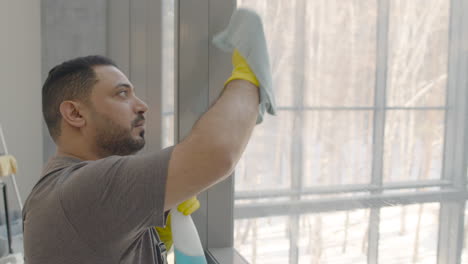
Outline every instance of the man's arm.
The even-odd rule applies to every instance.
[[[233,80],[227,84],[221,96],[215,103],[197,122],[188,137],[174,147],[169,164],[165,200],[165,210],[171,209],[188,198],[197,194],[229,176],[240,158],[247,144],[257,120],[259,101],[259,92],[256,86],[246,80]]]

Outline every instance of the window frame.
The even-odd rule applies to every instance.
[[[289,212],[320,212],[349,210],[359,208],[371,208],[369,234],[368,263],[378,263],[379,222],[380,208],[391,203],[400,205],[435,202],[440,203],[440,216],[438,250],[438,263],[460,263],[463,244],[464,212],[465,202],[468,198],[466,187],[466,177],[468,138],[465,132],[468,128],[467,115],[468,91],[467,78],[463,73],[468,71],[468,61],[467,50],[460,47],[468,47],[468,35],[461,32],[468,32],[468,18],[462,16],[464,10],[468,10],[468,0],[452,0],[450,17],[449,76],[447,95],[443,177],[439,180],[386,184],[382,183],[383,147],[386,111],[397,107],[385,107],[385,95],[387,68],[388,25],[390,0],[378,0],[377,74],[374,133],[374,158],[379,158],[373,164],[372,183],[367,185],[310,188],[309,193],[326,193],[346,191],[352,192],[371,187],[372,191],[368,196],[342,199],[338,198],[316,201],[300,201],[280,203],[273,203],[269,205],[247,205],[234,208],[234,188],[234,176],[200,194],[202,209],[193,216],[210,263],[249,263],[233,248],[233,234],[234,220],[242,215],[250,217],[284,214],[284,208],[290,208]],[[211,45],[209,40],[226,25],[236,5],[235,0],[212,1],[202,0],[195,3],[188,1],[176,1],[176,54],[177,94],[178,138],[183,138],[189,131],[192,125],[217,97],[221,91],[224,78],[230,73],[229,54],[224,54]],[[396,194],[383,194],[383,190],[427,187],[439,186],[442,190],[429,192]],[[197,69],[192,68],[194,59],[197,61]],[[240,197],[248,197],[248,193],[240,193]],[[194,90],[200,95],[195,97]],[[277,195],[273,191],[269,195]]]

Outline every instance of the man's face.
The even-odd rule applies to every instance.
[[[98,81],[94,86],[90,98],[91,104],[88,118],[89,132],[90,137],[94,141],[95,151],[99,156],[104,157],[112,155],[128,155],[136,153],[144,147],[145,143],[144,135],[145,131],[144,119],[144,114],[148,109],[147,105],[135,95],[133,87],[125,75],[118,68],[111,66],[95,66],[94,68]]]

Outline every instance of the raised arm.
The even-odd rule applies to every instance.
[[[213,41],[218,48],[232,53],[233,71],[231,77],[227,80],[223,93],[214,105],[201,118],[195,125],[189,136],[174,148],[169,165],[165,199],[165,210],[169,209],[188,198],[199,193],[207,188],[229,176],[240,158],[248,142],[255,124],[261,123],[265,112],[275,115],[275,106],[266,41],[260,16],[251,10],[243,9],[237,9],[233,14],[227,28],[222,32],[216,35]]]
[[[251,135],[257,119],[259,103],[259,92],[256,86],[246,80],[233,80],[227,84],[221,96],[215,103],[196,123],[188,137],[175,146],[169,165],[168,176],[166,188],[165,210],[171,209],[179,203],[192,196],[197,194],[229,176],[232,172],[246,146]]]

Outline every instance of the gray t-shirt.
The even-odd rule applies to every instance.
[[[52,158],[45,167],[41,178],[27,199],[23,210],[25,263],[30,264],[136,264],[156,264],[165,263],[165,248],[152,226],[165,226],[164,203],[168,166],[173,147],[159,151],[141,155],[123,156],[113,156],[94,161],[86,161],[64,156]]]

